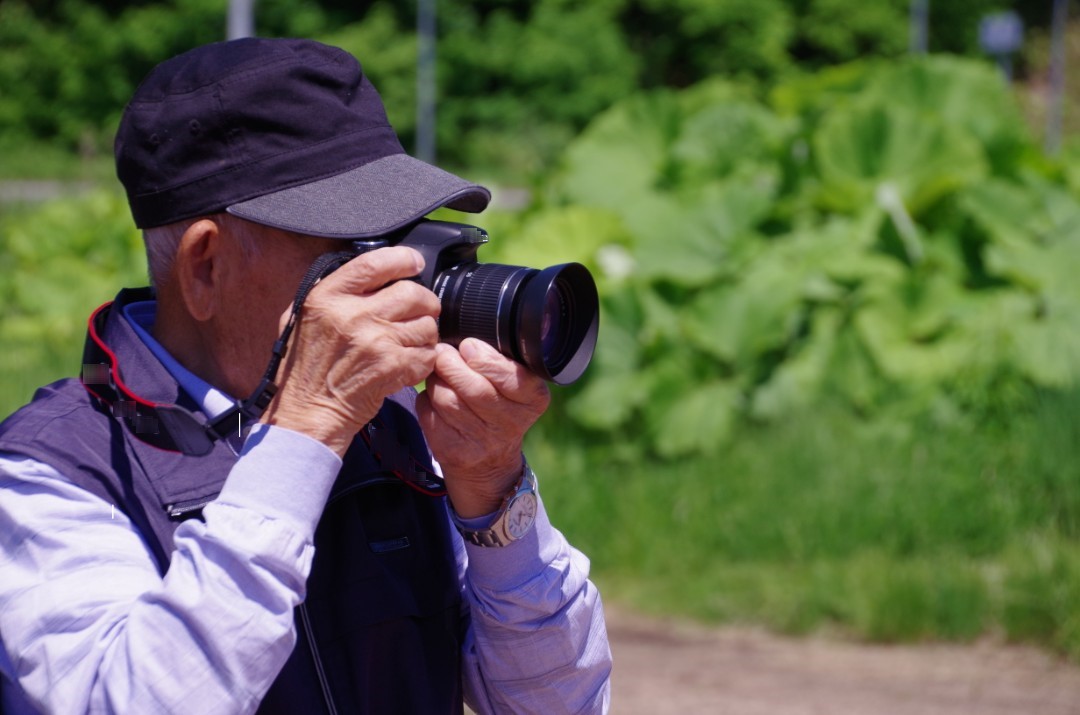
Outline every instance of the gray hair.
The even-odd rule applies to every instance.
[[[163,226],[145,229],[143,235],[147,258],[148,271],[150,283],[155,289],[159,289],[167,282],[182,236],[196,221],[207,218],[217,223],[223,234],[238,242],[241,252],[248,261],[256,258],[260,252],[260,240],[257,232],[263,228],[257,224],[235,217],[227,213],[221,213],[203,217],[193,218]]]

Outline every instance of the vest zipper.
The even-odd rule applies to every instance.
[[[299,613],[300,621],[304,629],[310,651],[312,655],[314,665],[320,684],[329,715],[339,715],[334,703],[329,684],[320,656],[316,647],[314,636],[307,611],[306,604],[302,602],[299,606]]]
[[[216,495],[208,497],[180,502],[167,505],[166,509],[170,517],[175,518],[190,512],[200,510],[216,498]]]

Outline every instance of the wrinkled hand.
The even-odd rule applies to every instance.
[[[305,433],[343,455],[357,432],[377,413],[385,397],[407,386],[421,382],[432,370],[436,360],[438,297],[418,283],[404,279],[417,275],[423,268],[423,257],[411,248],[391,247],[365,254],[348,262],[320,282],[307,297],[277,381],[280,389],[261,420]]]
[[[442,467],[451,503],[460,517],[471,518],[495,511],[520,474],[522,466],[522,443],[525,433],[547,408],[550,398],[546,383],[523,366],[501,355],[496,349],[477,339],[470,338],[463,341],[457,350],[446,344],[438,344],[434,370],[417,402],[419,421],[434,455]]]

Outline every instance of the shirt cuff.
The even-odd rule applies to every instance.
[[[551,525],[541,499],[538,498],[537,512],[533,527],[523,538],[501,547],[483,547],[465,542],[468,558],[468,577],[473,586],[493,592],[514,590],[534,578],[559,556],[562,535]],[[484,528],[485,519],[489,525],[494,515],[488,515],[463,521],[470,528]]]
[[[252,429],[246,440],[239,459],[232,469],[216,501],[256,512],[267,517],[287,522],[301,534],[313,535],[324,508],[331,489],[342,466],[342,459],[322,443],[306,435],[281,427],[257,424]]]

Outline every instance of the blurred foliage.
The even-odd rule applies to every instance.
[[[1069,388],[1080,374],[1080,291],[1070,272],[1080,261],[1080,206],[1067,166],[1044,158],[1024,129],[1016,104],[994,69],[948,56],[845,66],[777,86],[768,105],[728,82],[708,81],[680,92],[662,90],[633,96],[600,115],[571,145],[537,205],[505,230],[515,239],[491,244],[498,257],[512,263],[528,235],[558,233],[559,260],[580,260],[602,277],[602,338],[594,364],[581,383],[562,395],[566,417],[631,460],[644,450],[666,458],[717,452],[740,421],[766,421],[836,399],[858,414],[904,421],[912,415],[932,414],[940,423],[1004,421],[1024,406],[1035,388]]]
[[[0,375],[5,376],[0,393],[0,413],[7,414],[29,399],[34,389],[45,382],[78,374],[87,317],[93,308],[111,299],[120,286],[144,285],[147,281],[145,257],[140,233],[132,224],[125,198],[115,191],[99,190],[80,197],[45,203],[30,209],[10,211],[0,216],[0,302],[5,306],[0,324]]]
[[[438,4],[438,141],[442,163],[512,172],[516,181],[546,171],[570,139],[600,111],[639,88],[686,87],[718,74],[767,88],[802,68],[817,68],[868,56],[895,57],[907,50],[908,0],[757,0],[597,0],[587,3],[564,0],[440,0]],[[89,154],[107,152],[119,113],[139,81],[156,63],[199,44],[224,38],[226,0],[4,0],[0,5],[0,138],[46,140]],[[407,146],[412,146],[415,121],[416,2],[409,0],[378,0],[360,3],[343,0],[260,0],[256,5],[256,29],[261,36],[307,36],[344,47],[360,59],[385,98],[390,116]],[[972,37],[980,15],[1012,4],[1003,0],[959,0],[931,4],[931,49],[975,53]]]

